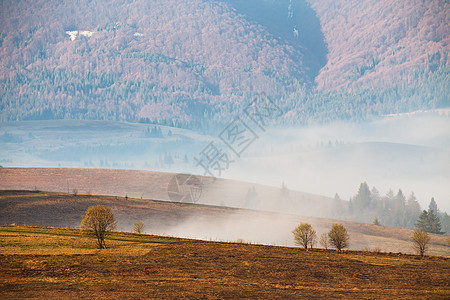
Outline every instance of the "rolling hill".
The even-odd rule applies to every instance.
[[[11,190],[36,190],[71,193],[75,191],[81,194],[107,195],[171,201],[168,191],[173,191],[168,186],[177,174],[164,172],[110,169],[40,168],[0,168],[0,189]],[[304,215],[321,216],[331,216],[331,198],[295,191],[290,191],[288,196],[283,195],[282,190],[278,188],[233,180],[219,179],[214,180],[208,177],[197,176],[201,187],[201,196],[193,202],[189,197],[184,202],[240,208],[249,208],[261,210],[293,213],[297,212]],[[248,192],[254,190],[258,192],[257,197],[250,197]]]
[[[248,242],[281,245],[293,245],[291,231],[300,222],[309,222],[314,226],[318,233],[327,232],[334,222],[343,222],[352,235],[351,248],[358,250],[379,248],[387,252],[411,253],[411,230],[371,225],[333,219],[346,217],[345,213],[336,216],[336,202],[329,198],[300,192],[238,181],[221,179],[212,180],[206,177],[197,176],[201,187],[200,197],[178,200],[170,197],[169,192],[175,192],[171,183],[176,174],[172,173],[130,170],[98,169],[34,168],[0,168],[0,190],[4,190],[0,197],[0,224],[68,227],[78,228],[84,213],[89,206],[101,204],[111,208],[119,221],[119,230],[126,231],[131,230],[133,223],[140,220],[145,222],[149,233],[210,240],[233,241],[240,239]],[[449,255],[444,236],[434,235],[431,253]],[[340,208],[346,210],[348,201],[341,201]],[[190,191],[179,190],[182,196]]]
[[[118,231],[131,231],[134,222],[143,221],[146,225],[145,232],[154,234],[208,240],[235,242],[239,240],[251,243],[271,245],[294,246],[292,235],[291,231],[301,222],[307,222],[312,224],[319,235],[324,232],[328,232],[332,224],[338,222],[343,223],[348,230],[351,237],[350,242],[350,250],[373,250],[391,252],[413,253],[412,244],[410,238],[413,230],[386,227],[352,222],[302,216],[300,212],[296,214],[286,214],[204,205],[119,197],[30,191],[0,191],[0,224],[7,224],[79,228],[83,216],[88,207],[101,204],[110,207],[118,222]],[[429,254],[449,256],[450,252],[445,237],[433,234]]]
[[[207,128],[229,120],[258,94],[264,92],[274,99],[285,113],[277,122],[291,124],[328,121],[334,119],[366,119],[374,115],[450,106],[448,78],[449,1],[411,1],[406,4],[389,1],[280,1],[268,0],[236,1],[232,0],[179,2],[174,0],[154,1],[109,1],[105,4],[87,0],[74,3],[46,0],[34,1],[2,1],[0,7],[0,121],[38,119],[84,119],[152,122],[190,128]]]

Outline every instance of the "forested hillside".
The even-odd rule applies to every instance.
[[[449,1],[432,1],[418,0],[408,1],[370,0],[366,1],[352,0],[309,0],[312,7],[318,14],[329,50],[327,63],[315,80],[321,92],[337,91],[350,91],[357,95],[368,93],[365,100],[373,111],[388,110],[396,107],[404,111],[432,107],[449,106],[450,82],[449,74],[450,8]]]
[[[312,6],[319,14],[329,49],[328,61],[317,80],[320,89],[330,89],[340,86],[377,86],[386,87],[390,86],[395,82],[401,82],[406,79],[406,84],[412,84],[423,77],[431,76],[433,72],[446,65],[448,59],[449,25],[450,19],[448,1],[425,1],[417,0],[404,2],[371,0],[367,1],[347,0],[311,0]]]
[[[55,0],[1,1],[0,9],[0,121],[71,118],[152,122],[192,128],[230,121],[230,114],[237,114],[258,93],[265,92],[275,100],[285,113],[280,122],[289,123],[319,122],[332,119],[364,119],[372,115],[449,106],[449,80],[448,46],[449,38],[449,2],[439,0],[402,3],[387,1],[320,1],[316,0],[186,1],[164,0],[155,1],[129,0],[60,2]]]

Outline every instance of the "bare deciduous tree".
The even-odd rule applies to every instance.
[[[340,251],[344,248],[348,247],[349,243],[349,235],[347,232],[346,228],[341,224],[333,224],[331,229],[328,235],[330,242],[336,249]]]
[[[295,228],[292,232],[294,236],[295,243],[300,246],[304,247],[306,249],[308,248],[308,244],[309,245],[311,249],[315,243],[316,239],[316,233],[311,224],[305,223],[301,223],[300,225]]]
[[[133,228],[133,232],[138,233],[136,234],[140,234],[142,233],[145,226],[143,222],[142,221],[138,221],[134,223]]]
[[[330,245],[330,243],[329,238],[327,233],[322,233],[322,234],[319,241],[320,245],[327,250]]]
[[[418,229],[414,231],[412,236],[413,246],[419,255],[423,256],[427,250],[428,248],[429,243],[431,239],[429,233],[421,229]]]
[[[96,236],[97,240],[97,244],[99,249],[106,249],[105,239],[106,233],[115,229],[117,225],[113,214],[110,209],[106,207],[101,205],[89,207],[83,220],[81,224],[81,229],[91,232]]]

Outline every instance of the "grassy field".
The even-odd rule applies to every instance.
[[[0,171],[0,190],[34,190],[71,193],[75,190],[80,194],[105,195],[136,198],[165,200],[169,200],[167,189],[170,181],[175,173],[133,170],[103,169],[55,168],[10,168],[2,167]],[[283,200],[279,198],[280,187],[273,187],[238,181],[219,178],[215,181],[208,177],[197,176],[202,182],[202,191],[198,204],[266,210],[289,213],[307,214],[318,217],[330,216],[331,198],[290,190],[290,198]],[[250,188],[256,188],[258,195],[258,202],[253,204],[246,203],[246,197]]]
[[[144,298],[239,298],[335,298],[390,299],[448,299],[450,295],[450,259],[446,257],[421,257],[409,255],[348,251],[341,253],[330,250],[314,250],[306,251],[296,248],[230,243],[223,243],[124,233],[113,233],[106,240],[108,250],[98,250],[92,237],[81,235],[79,230],[55,228],[8,226],[0,226],[0,298],[54,298],[58,297],[73,298]]]
[[[351,235],[350,242],[350,250],[380,249],[384,252],[391,252],[414,253],[411,242],[411,230],[321,218],[315,218],[298,215],[266,212],[202,205],[110,196],[87,195],[30,191],[0,191],[0,224],[6,225],[11,224],[22,225],[78,228],[88,207],[101,204],[110,208],[118,220],[118,231],[131,231],[134,222],[143,221],[146,227],[145,233],[218,241],[235,241],[239,239],[260,244],[267,244],[283,246],[293,246],[294,242],[291,231],[301,222],[307,222],[313,225],[318,234],[328,232],[334,222],[339,222],[345,225]],[[432,235],[429,253],[433,255],[450,256],[450,247],[447,246],[446,237],[439,235]]]

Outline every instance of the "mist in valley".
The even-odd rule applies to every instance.
[[[411,219],[434,198],[441,212],[450,211],[450,124],[448,104],[448,26],[444,26],[448,5],[438,0],[425,6],[412,3],[405,5],[387,1],[372,3],[337,1],[225,1],[198,1],[178,3],[170,1],[124,3],[119,1],[106,9],[96,2],[34,4],[8,1],[1,4],[5,11],[0,40],[4,68],[0,136],[0,165],[6,167],[43,167],[158,171],[167,173],[153,174],[156,182],[141,182],[137,179],[124,178],[134,183],[122,188],[122,181],[106,188],[85,180],[77,187],[77,178],[61,178],[59,183],[31,183],[21,188],[111,195],[170,201],[169,182],[179,173],[196,175],[201,183],[201,193],[194,203],[201,204],[371,223],[377,217],[385,225],[412,228],[411,220],[393,223],[403,209],[412,210]],[[265,93],[270,96],[279,113],[271,125],[251,128],[250,143],[237,152],[224,142],[225,130],[239,117],[243,117],[245,107]],[[198,160],[214,145],[227,159],[217,169],[205,169]],[[220,230],[222,239],[258,239],[256,233],[238,234],[251,225],[234,227],[229,233]],[[369,190],[375,200],[368,204],[355,199],[362,187]],[[199,233],[213,227],[194,224],[185,227]],[[171,228],[170,234],[189,234],[189,229]],[[181,185],[182,191],[189,192],[189,185]]]
[[[289,199],[295,203],[302,196],[294,195],[296,191],[333,198],[337,193],[344,201],[355,195],[361,182],[366,182],[377,189],[383,195],[392,189],[395,194],[400,189],[407,195],[414,193],[422,207],[426,208],[432,196],[442,210],[450,211],[448,181],[450,177],[450,125],[448,110],[387,117],[364,123],[339,122],[326,125],[295,128],[279,128],[272,127],[260,132],[257,139],[238,157],[218,138],[221,128],[216,135],[206,135],[182,129],[153,125],[95,121],[40,121],[5,123],[0,129],[1,142],[0,152],[3,166],[133,169],[204,175],[208,175],[195,161],[211,141],[221,146],[221,150],[229,155],[231,163],[219,173],[212,174],[220,178],[231,179],[249,183],[234,193],[233,186],[224,187],[211,185],[205,189],[199,203],[276,211],[291,211],[287,204],[280,205],[277,201],[282,185],[293,193]],[[329,216],[329,202],[323,209],[295,207],[295,212],[304,215]],[[264,198],[258,203],[250,204],[247,198],[249,192]],[[267,192],[257,185],[271,186],[275,189],[267,200]],[[160,134],[152,136],[154,128],[160,128]],[[219,197],[213,194],[215,190],[223,195]]]
[[[449,294],[450,222],[450,47],[450,1],[242,0],[184,1],[167,0],[151,1],[5,1],[0,1],[0,245],[2,293],[13,298],[24,295],[35,298],[65,297],[152,298],[302,298],[313,295],[319,298],[394,298],[399,295],[410,298],[443,297]]]
[[[375,186],[383,195],[391,189],[396,193],[400,188],[407,195],[414,193],[423,207],[427,207],[430,200],[433,196],[441,208],[450,211],[450,191],[448,187],[450,176],[450,121],[447,113],[440,115],[427,114],[395,116],[365,123],[351,123],[341,122],[318,127],[311,127],[296,129],[273,129],[263,134],[236,165],[231,167],[226,177],[280,187],[283,181],[289,189],[332,197],[337,193],[341,198],[347,200],[356,194],[360,182],[367,182],[371,187]]]
[[[138,219],[145,223],[144,233],[149,234],[224,242],[283,246],[292,247],[299,246],[294,243],[292,230],[302,222],[310,223],[316,232],[317,238],[313,246],[323,248],[319,241],[322,234],[328,234],[333,223],[343,223],[350,236],[350,250],[370,250],[379,249],[385,252],[415,253],[409,239],[410,231],[403,229],[394,229],[387,227],[370,225],[333,219],[328,219],[300,216],[295,214],[264,212],[248,210],[234,210],[223,211],[219,214],[209,211],[204,211],[190,217],[176,218],[171,218],[169,223],[162,221],[159,217],[143,218]],[[132,231],[132,225],[137,219],[130,219],[124,216],[119,221],[119,231]],[[435,246],[442,247],[434,253],[446,254],[444,238],[434,239]]]

